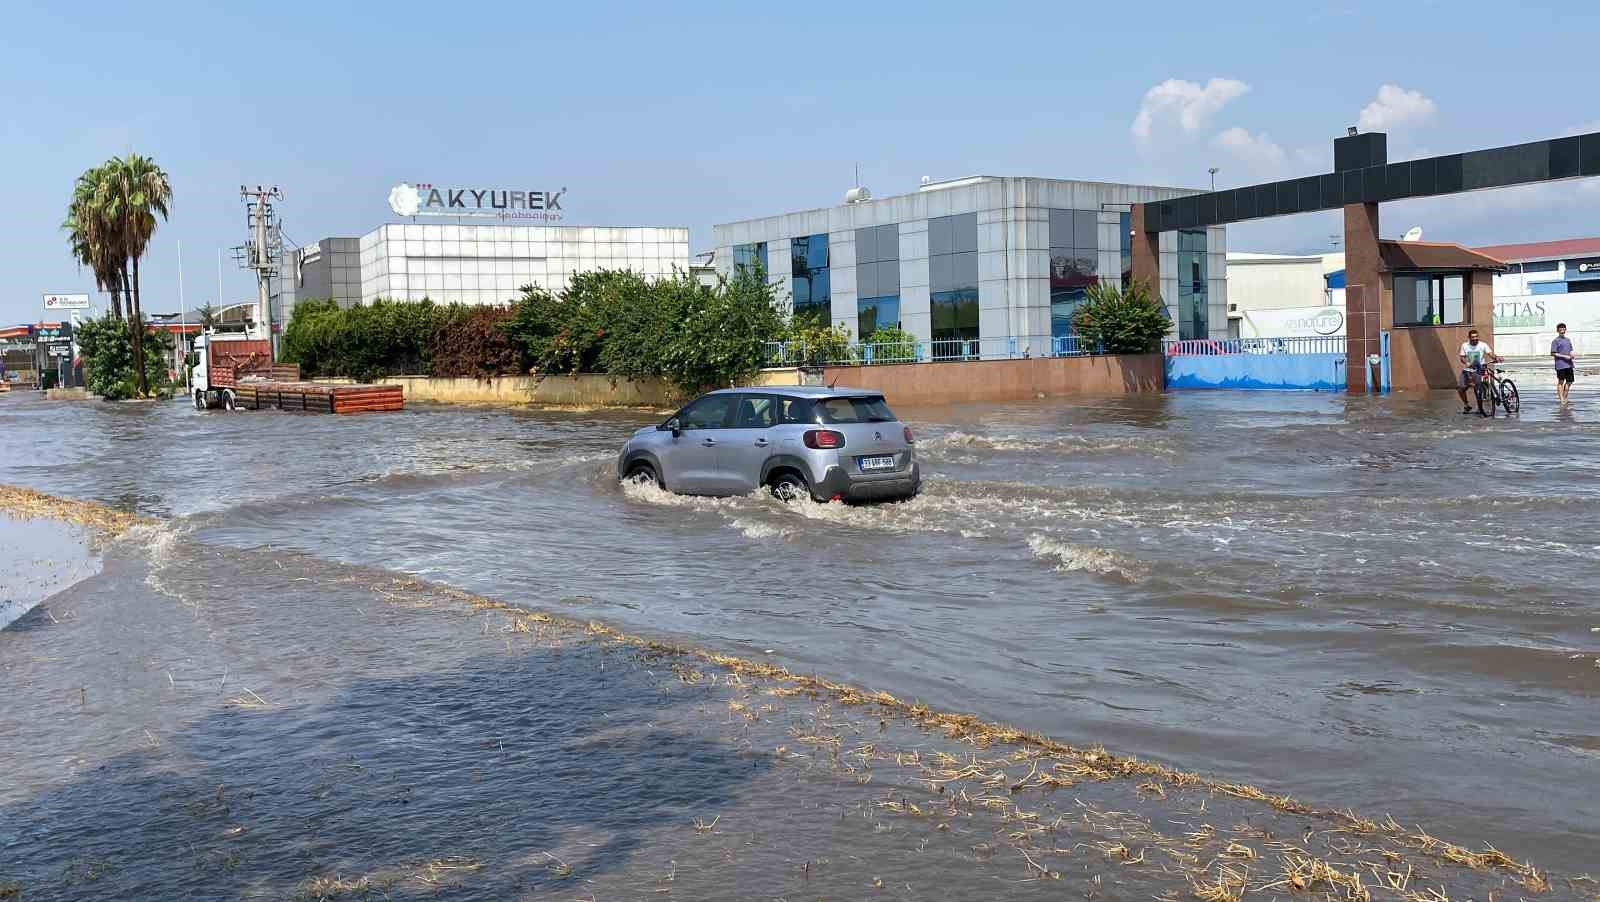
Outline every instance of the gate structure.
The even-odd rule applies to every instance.
[[[1498,263],[1462,248],[1432,246],[1436,261],[1388,260],[1379,237],[1379,203],[1532,183],[1600,176],[1600,132],[1394,163],[1388,162],[1384,133],[1358,134],[1354,128],[1334,142],[1335,172],[1132,205],[1132,265],[1134,278],[1160,292],[1164,257],[1183,231],[1275,216],[1343,209],[1346,262],[1346,389],[1355,393],[1382,386],[1383,378],[1373,376],[1367,360],[1384,356],[1391,336],[1397,346],[1393,380],[1395,389],[1425,389],[1439,381],[1437,361],[1451,362],[1459,334],[1474,327],[1492,343],[1492,283],[1486,271]],[[1393,282],[1402,275],[1408,280],[1445,266],[1474,280],[1458,307],[1442,318],[1407,308],[1397,321]],[[1413,256],[1425,246],[1388,248],[1389,256]],[[1402,304],[1413,306],[1414,293]]]

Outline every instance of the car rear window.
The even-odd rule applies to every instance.
[[[895,417],[882,396],[864,396],[860,397],[829,398],[817,401],[815,406],[823,423],[832,424],[840,424],[870,422],[894,422]]]

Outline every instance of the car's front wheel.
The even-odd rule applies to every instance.
[[[636,462],[629,467],[623,481],[624,483],[638,485],[649,485],[659,488],[663,488],[661,479],[653,466],[645,462]]]
[[[783,471],[776,475],[770,482],[770,490],[773,496],[786,503],[812,497],[810,489],[803,477],[792,471]]]

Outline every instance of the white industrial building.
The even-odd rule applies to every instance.
[[[981,342],[983,355],[1003,351],[995,342],[1015,343],[1017,352],[1048,354],[1052,340],[1071,336],[1071,315],[1089,285],[1102,280],[1119,281],[1131,277],[1130,205],[1198,193],[1188,189],[1035,178],[978,176],[945,181],[926,181],[913,193],[874,199],[854,188],[842,205],[714,225],[715,265],[726,276],[739,267],[760,266],[793,304],[796,317],[843,328],[858,338],[884,326],[898,325],[920,340]],[[1227,293],[1224,227],[1162,233],[1160,255],[1161,292],[1174,324],[1173,337],[1227,337]]]
[[[573,274],[600,269],[630,270],[651,278],[689,271],[688,228],[677,227],[532,226],[489,224],[408,223],[383,225],[359,238],[329,238],[286,252],[281,274],[272,281],[274,321],[285,323],[297,299],[333,299],[345,307],[382,298],[409,301],[428,299],[439,303],[504,304],[515,300],[524,286],[533,285],[556,293],[566,288]]]

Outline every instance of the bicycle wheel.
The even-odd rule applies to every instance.
[[[1520,397],[1514,382],[1509,379],[1505,379],[1500,382],[1501,403],[1507,413],[1517,413],[1520,409]]]
[[[1476,398],[1480,412],[1486,412],[1488,416],[1493,416],[1495,401],[1494,393],[1487,378],[1481,378],[1477,380],[1476,391]]]

